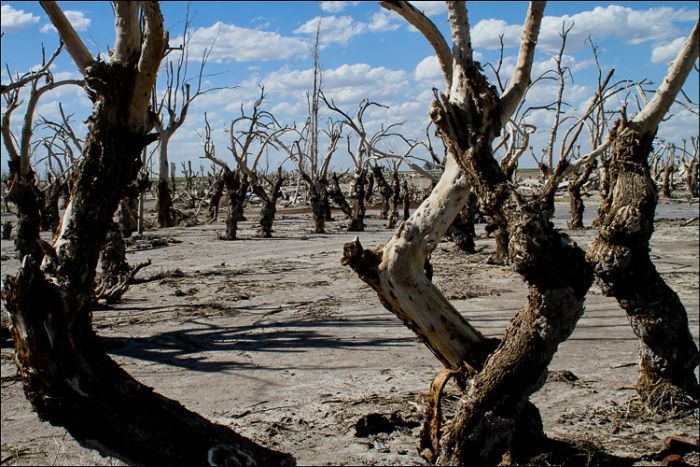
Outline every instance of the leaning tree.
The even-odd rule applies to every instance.
[[[657,187],[651,175],[648,159],[659,124],[669,110],[699,56],[699,37],[700,21],[698,21],[655,94],[637,114],[628,119],[623,108],[621,118],[607,136],[611,151],[608,188],[602,197],[598,220],[598,234],[588,249],[588,259],[594,266],[596,276],[605,295],[614,297],[625,311],[640,342],[641,350],[641,369],[637,389],[646,405],[656,409],[672,409],[685,406],[696,406],[700,395],[695,369],[700,361],[700,355],[689,330],[687,313],[677,294],[668,286],[651,261],[649,242],[654,230],[654,218],[658,197]]]
[[[405,18],[424,35],[435,49],[446,83],[446,94],[438,93],[431,107],[430,116],[447,147],[447,159],[442,177],[431,194],[399,228],[383,249],[365,251],[357,240],[346,245],[343,262],[350,265],[378,294],[382,303],[416,333],[450,371],[471,375],[455,415],[439,440],[439,428],[432,428],[425,438],[426,457],[440,464],[498,463],[506,453],[534,447],[543,434],[539,414],[527,398],[544,384],[548,366],[560,343],[571,334],[584,309],[584,299],[593,279],[592,269],[585,259],[584,252],[567,236],[555,230],[546,208],[569,162],[562,158],[541,193],[530,199],[523,198],[493,156],[493,143],[513,114],[527,88],[545,2],[531,2],[524,25],[518,58],[510,83],[500,95],[484,76],[480,66],[473,58],[467,12],[464,2],[447,2],[452,48],[430,20],[408,2],[392,1],[380,3]],[[425,261],[466,202],[469,184],[478,197],[483,211],[506,229],[509,237],[508,252],[509,265],[528,283],[528,302],[511,320],[501,340],[487,339],[464,319],[428,278],[424,269]]]
[[[212,462],[250,465],[252,459],[263,464],[293,463],[291,457],[262,447],[224,427],[211,422],[136,381],[105,354],[91,325],[91,295],[99,253],[103,246],[109,225],[120,199],[140,168],[142,148],[155,140],[153,114],[148,111],[152,89],[167,42],[158,2],[115,2],[115,45],[107,62],[93,57],[56,2],[42,1],[41,5],[58,31],[69,52],[85,79],[85,88],[94,104],[80,163],[76,170],[70,200],[52,245],[48,245],[43,262],[32,256],[33,248],[22,249],[23,258],[17,275],[6,278],[3,298],[11,320],[10,330],[16,346],[15,358],[27,397],[40,418],[67,429],[79,443],[132,464],[203,464]],[[38,231],[33,230],[24,232],[26,245],[39,243]],[[35,202],[35,194],[30,191],[24,195]]]

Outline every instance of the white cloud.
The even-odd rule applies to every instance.
[[[573,23],[574,27],[569,34],[567,42],[567,50],[576,50],[585,46],[584,40],[590,35],[596,41],[612,36],[632,44],[669,39],[677,34],[678,30],[674,23],[692,21],[697,17],[697,11],[667,7],[660,7],[638,10],[618,5],[610,5],[605,7],[598,7],[572,15],[548,16],[543,17],[538,43],[544,50],[553,51],[558,50],[561,42],[560,34],[562,22]],[[504,43],[506,47],[514,47],[519,44],[522,24],[509,24],[499,19],[487,19],[479,22],[472,29],[471,39],[474,46],[495,49],[500,46],[498,38],[500,33],[504,35]]]
[[[394,31],[400,27],[402,23],[399,17],[392,13],[387,11],[380,11],[373,13],[370,22],[355,21],[351,16],[323,16],[321,20],[321,26],[320,39],[321,47],[325,47],[332,43],[337,43],[343,45],[347,45],[352,38],[358,35],[368,32]],[[309,20],[295,30],[293,33],[315,35],[318,24],[318,16]]]
[[[40,18],[30,13],[28,13],[22,10],[18,10],[8,4],[3,4],[0,8],[1,17],[0,22],[2,32],[14,32],[22,29],[30,25],[38,22]]]
[[[297,38],[283,36],[278,33],[247,28],[225,23],[219,21],[208,27],[199,28],[192,31],[189,47],[189,54],[190,60],[201,60],[203,52],[214,45],[209,59],[215,62],[285,60],[309,55],[309,44]],[[182,43],[182,35],[172,40],[171,44]]]
[[[320,44],[324,47],[332,43],[338,43],[342,45],[346,45],[352,37],[363,33],[367,31],[367,23],[355,22],[351,16],[333,16],[322,17],[321,23]],[[293,31],[298,34],[315,34],[318,23],[318,16],[309,20],[301,26]]]
[[[349,6],[353,6],[358,4],[358,1],[337,1],[325,0],[321,2],[321,8],[323,12],[332,13],[339,13],[345,10]]]
[[[427,80],[428,81],[435,81],[443,79],[443,73],[436,55],[431,55],[422,60],[418,64],[415,69],[414,76],[417,81]]]
[[[399,20],[396,15],[389,11],[384,10],[377,12],[372,15],[372,22],[368,25],[368,29],[375,32],[384,31],[392,31],[398,29],[402,24]]]
[[[82,11],[66,10],[64,13],[66,17],[76,31],[86,31],[91,24],[91,19],[87,18]],[[47,23],[40,28],[40,32],[45,33],[53,31],[56,31],[56,29],[51,23]]]
[[[522,25],[509,25],[504,20],[496,19],[486,19],[478,22],[471,30],[471,38],[473,46],[490,49],[496,49],[500,48],[499,36],[503,35],[504,47],[518,46],[522,30]]]
[[[411,4],[417,9],[423,12],[425,15],[430,16],[441,14],[445,14],[447,12],[447,8],[445,2],[439,1],[410,1]]]
[[[673,61],[687,39],[684,37],[679,37],[671,42],[660,45],[652,49],[651,62],[654,63],[660,63],[667,64]]]

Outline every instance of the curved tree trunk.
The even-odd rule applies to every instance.
[[[649,255],[649,241],[654,229],[654,217],[657,200],[657,188],[651,176],[647,160],[655,133],[641,135],[631,127],[620,127],[615,130],[610,168],[610,189],[602,199],[598,222],[599,232],[588,251],[588,258],[594,264],[595,272],[605,295],[615,297],[626,312],[641,345],[641,372],[638,384],[638,390],[644,401],[653,408],[666,409],[685,404],[687,395],[698,401],[698,383],[694,370],[700,361],[698,350],[689,331],[687,313],[678,297],[658,273]]]

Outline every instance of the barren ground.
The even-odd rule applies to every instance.
[[[424,464],[416,448],[427,388],[442,366],[393,315],[381,306],[375,294],[346,267],[339,265],[343,244],[356,236],[344,231],[346,222],[338,211],[324,235],[312,234],[311,213],[279,209],[273,239],[254,239],[257,211],[248,209],[236,242],[218,241],[224,213],[219,224],[146,231],[143,239],[131,243],[127,256],[132,265],[150,258],[154,263],[136,276],[144,280],[163,272],[170,277],[134,284],[118,305],[94,311],[94,324],[110,354],[137,379],[205,416],[269,446],[294,454],[299,464]],[[610,455],[636,458],[639,465],[658,464],[653,454],[661,450],[661,439],[670,435],[697,437],[698,414],[681,418],[646,415],[633,410],[637,373],[637,343],[623,311],[594,285],[587,298],[587,310],[571,338],[561,346],[550,367],[552,378],[531,398],[542,413],[546,434],[555,438],[591,442]],[[475,255],[456,254],[451,243],[441,242],[432,257],[436,282],[468,320],[488,336],[500,336],[509,320],[523,304],[527,289],[517,274],[486,262],[495,245],[491,238],[479,238]],[[12,358],[12,342],[2,340],[2,463],[9,465],[117,465],[121,462],[82,448],[64,430],[40,421],[24,397]],[[652,252],[657,268],[682,300],[689,314],[693,336],[698,340],[698,204],[677,200],[659,202]],[[358,435],[355,424],[370,413],[393,417],[390,432]],[[359,235],[364,247],[385,243],[391,235],[373,210],[367,231]],[[14,273],[18,265],[12,241],[2,241],[2,275]],[[571,232],[571,236],[585,249],[594,236],[594,229]],[[564,229],[569,207],[563,200],[557,202],[556,224]],[[587,200],[585,222],[588,227],[597,208],[594,197]],[[571,371],[578,379],[567,382],[564,371]],[[685,458],[698,466],[697,453]],[[147,242],[157,236],[162,242]]]

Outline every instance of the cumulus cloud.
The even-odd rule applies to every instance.
[[[263,61],[274,60],[283,60],[309,56],[309,46],[306,42],[294,37],[283,36],[277,33],[241,27],[219,21],[208,27],[198,28],[192,31],[189,46],[189,54],[190,60],[200,60],[205,49],[213,48],[209,59],[216,62],[225,62],[234,61],[238,62],[259,60]],[[180,36],[171,41],[172,44],[182,43],[183,38]]]
[[[662,63],[666,64],[672,62],[676,57],[686,40],[686,37],[679,37],[671,42],[660,45],[652,49],[651,62],[654,63]]]
[[[351,16],[336,16],[334,15],[322,17],[320,39],[321,47],[325,47],[332,43],[338,43],[345,46],[355,36],[368,32],[373,32],[392,31],[398,29],[402,24],[399,17],[387,11],[380,11],[373,14],[370,22],[355,21]],[[301,34],[315,34],[318,23],[318,16],[309,20],[294,31],[294,33]]]
[[[322,11],[333,14],[335,13],[339,13],[343,11],[349,6],[353,6],[358,4],[358,1],[341,1],[323,0],[321,4]]]
[[[697,12],[686,9],[677,9],[670,7],[658,7],[641,10],[615,5],[611,5],[604,7],[598,6],[590,10],[570,15],[543,17],[538,43],[544,50],[553,51],[559,48],[561,39],[559,35],[563,22],[575,24],[568,37],[567,47],[571,50],[583,48],[585,39],[590,35],[595,41],[614,36],[633,45],[649,41],[665,40],[677,35],[678,29],[674,23],[691,21],[697,17]],[[477,47],[496,49],[500,47],[499,34],[504,34],[504,45],[509,48],[518,46],[522,28],[522,24],[511,24],[499,19],[485,19],[476,24],[472,29],[472,43]]]
[[[8,4],[3,4],[0,8],[1,18],[0,23],[2,32],[15,32],[38,22],[40,18],[30,13],[28,13],[23,10],[18,10]]]
[[[66,10],[64,13],[66,17],[76,31],[86,31],[91,24],[91,19],[85,16],[85,14],[81,11],[70,10]],[[40,28],[40,32],[47,33],[52,31],[56,31],[56,29],[51,23],[47,23]]]

